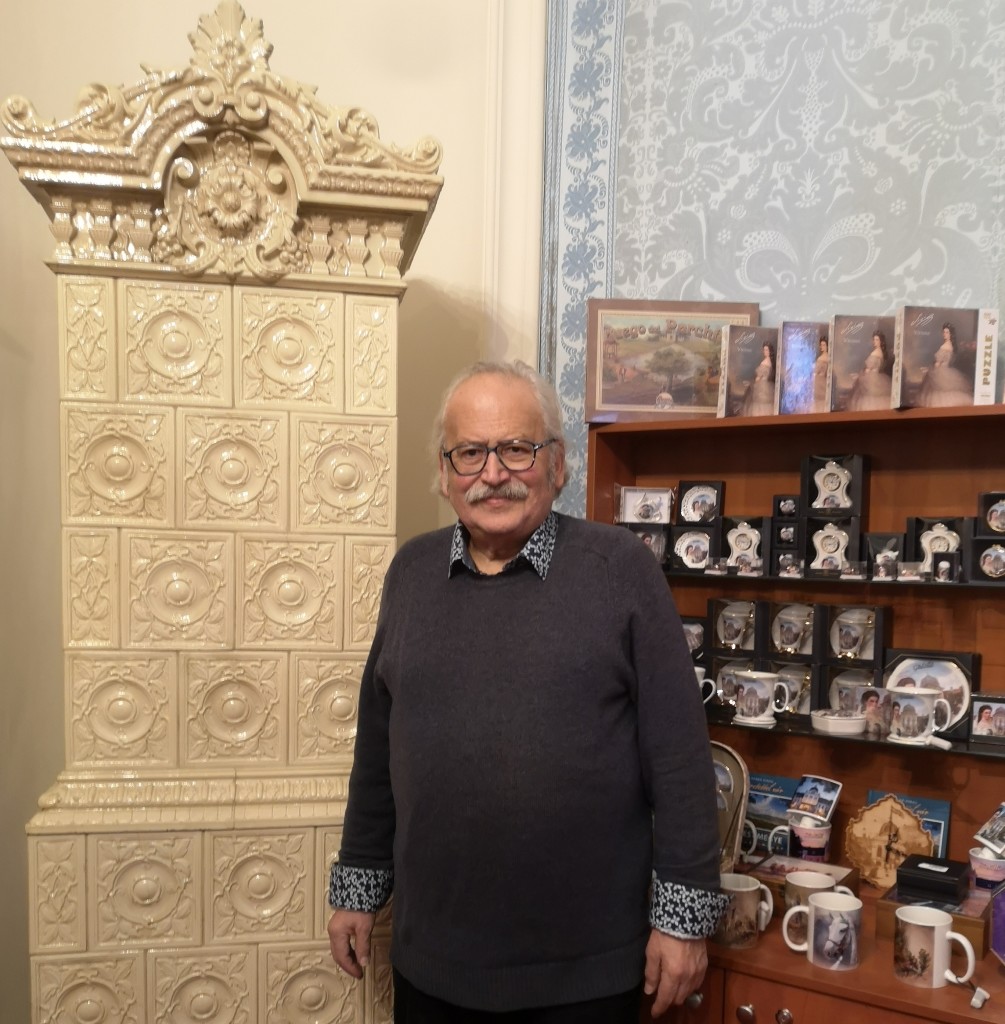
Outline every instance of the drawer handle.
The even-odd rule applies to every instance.
[[[698,1009],[702,1004],[703,1000],[703,996],[701,992],[694,992],[684,1000],[684,1006],[690,1009]]]
[[[793,1024],[794,1020],[793,1014],[787,1009],[784,1008],[777,1011],[775,1018],[776,1024]]]
[[[752,1004],[744,1004],[736,1008],[736,1019],[743,1024],[755,1024],[756,1020],[756,1015],[755,1010]]]

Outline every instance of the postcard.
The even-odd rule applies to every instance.
[[[803,775],[789,804],[788,813],[790,820],[797,819],[801,816],[806,816],[822,822],[829,821],[836,806],[842,783],[832,779],[814,775]]]
[[[749,827],[745,826],[744,851],[747,856],[788,852],[788,841],[781,833],[776,834],[770,852],[767,844],[774,828],[788,823],[787,812],[798,783],[797,778],[750,772],[747,813]],[[752,828],[755,836],[749,836]]]
[[[1003,802],[992,816],[980,829],[975,835],[976,840],[989,848],[998,856],[1005,854],[1005,802]]]

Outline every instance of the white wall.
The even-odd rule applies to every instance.
[[[443,192],[410,272],[400,319],[399,533],[402,539],[451,520],[431,490],[432,468],[425,444],[442,388],[455,371],[476,357],[492,356],[536,361],[545,14],[545,0],[383,0],[379,4],[356,0],[244,0],[248,15],[263,19],[273,72],[317,85],[320,99],[331,106],[362,106],[375,116],[384,140],[408,147],[427,134],[443,143]],[[5,584],[0,589],[0,871],[9,895],[0,942],[0,1020],[28,1021],[27,878],[24,824],[64,763],[59,537],[58,385],[54,277],[45,265],[53,247],[45,215],[0,157],[0,522]],[[130,0],[35,0],[33,4],[4,3],[0,9],[4,57],[0,65],[0,98],[24,94],[44,121],[72,114],[78,90],[89,82],[131,85],[142,77],[141,63],[164,69],[186,66],[192,53],[187,38],[215,0],[175,0],[170,4],[137,3]]]

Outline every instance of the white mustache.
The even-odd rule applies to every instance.
[[[510,480],[494,486],[480,482],[473,485],[465,492],[464,499],[467,504],[474,504],[487,499],[495,497],[511,500],[521,500],[526,498],[530,492],[527,485],[518,480]]]

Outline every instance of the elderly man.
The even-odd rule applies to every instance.
[[[396,1023],[628,1024],[638,1020],[641,988],[654,995],[653,1015],[683,1001],[702,981],[707,962],[704,937],[713,932],[726,899],[719,891],[714,777],[702,707],[680,621],[657,562],[630,531],[562,516],[551,507],[566,478],[558,399],[547,381],[525,365],[481,363],[464,372],[448,389],[436,428],[440,489],[458,514],[458,525],[416,538],[402,546],[388,571],[375,638],[361,684],[358,733],[340,856],[331,876],[329,937],[335,963],[358,979],[367,963],[374,914],[394,893],[392,955]]]

